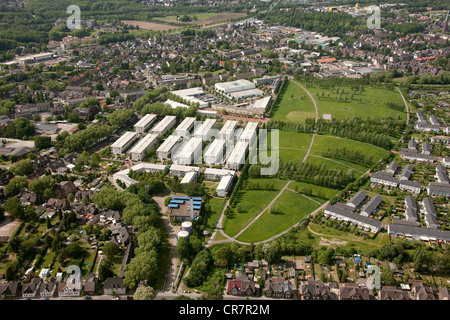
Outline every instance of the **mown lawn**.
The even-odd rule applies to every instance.
[[[224,232],[230,236],[233,236],[239,232],[243,228],[265,208],[280,191],[252,190],[245,190],[240,192],[237,198],[239,199],[239,203],[233,211],[235,212],[229,214],[226,218],[224,222]],[[242,211],[238,212],[237,208],[238,208]]]
[[[274,111],[272,115],[272,119],[279,120],[302,123],[308,118],[315,118],[315,110],[314,105],[312,101],[305,91],[299,86],[290,80],[286,85],[286,87],[284,91],[279,94],[281,94],[279,102],[275,107],[274,105]]]
[[[289,190],[285,190],[283,193],[275,202],[271,207],[272,208],[278,207],[280,213],[272,213],[270,208],[245,231],[238,238],[238,240],[249,242],[255,242],[265,240],[282,232],[301,220],[305,216],[319,207],[319,205],[301,195]]]
[[[337,101],[339,94],[334,90],[333,94],[330,89],[323,89],[318,86],[313,87],[309,86],[305,88],[313,95],[318,107],[319,119],[324,114],[331,114],[333,118],[342,119],[357,117],[367,118],[391,117],[395,118],[399,115],[406,120],[406,110],[403,112],[389,108],[384,105],[385,102],[394,102],[404,106],[404,103],[398,91],[394,89],[393,91],[387,89],[365,87],[361,94],[356,92],[352,101],[349,97],[352,91],[351,87],[339,86],[341,90],[344,89],[344,94],[340,94],[342,99],[347,95],[347,102]],[[334,98],[335,100],[328,99],[328,93],[330,93],[330,98]],[[324,94],[324,98],[322,98],[322,91]]]

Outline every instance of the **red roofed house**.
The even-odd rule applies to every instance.
[[[331,63],[337,61],[337,59],[333,57],[331,58],[327,58],[319,59],[318,62],[322,64],[325,63]]]
[[[242,296],[242,295],[251,296],[255,294],[255,283],[246,276],[244,275],[230,281],[228,284],[227,292],[229,295]]]

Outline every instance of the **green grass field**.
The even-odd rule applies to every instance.
[[[363,153],[368,156],[373,156],[373,162],[376,162],[384,156],[388,151],[370,144],[353,140],[331,136],[317,135],[314,140],[313,146],[310,152],[310,154],[321,156],[323,152],[329,149],[335,149],[337,148],[342,149],[344,148],[362,152]]]
[[[212,232],[216,226],[222,212],[227,200],[225,199],[219,199],[213,198],[209,200],[209,202],[211,209],[211,213],[212,214],[207,217],[206,226],[207,229]]]
[[[312,194],[308,196],[319,202],[323,204],[324,203],[329,199],[331,198],[339,192],[339,190],[315,185],[303,182],[300,182],[294,181],[290,183],[289,188],[293,190],[297,190],[298,192],[303,193],[305,189],[311,189]]]
[[[243,228],[265,208],[270,202],[279,192],[277,191],[253,190],[244,190],[237,196],[239,200],[239,205],[242,211],[240,214],[235,208],[235,212],[228,216],[226,218],[224,222],[224,232],[230,236],[233,236],[239,232]]]
[[[307,87],[307,89],[313,96],[318,106],[319,118],[322,118],[322,114],[331,114],[336,120],[357,117],[367,118],[368,117],[374,118],[379,117],[397,117],[398,114],[404,119],[406,119],[406,110],[402,112],[389,108],[384,105],[385,102],[394,102],[404,106],[403,100],[397,90],[392,91],[387,89],[365,87],[361,95],[357,92],[354,96],[353,100],[350,99],[350,95],[352,91],[351,87],[340,86],[341,89],[344,89],[344,94],[341,95],[342,100],[346,94],[348,102],[341,102],[337,101],[339,95],[335,90],[332,94],[330,89],[323,89],[318,86],[313,87]],[[328,99],[328,93],[330,93],[330,99]],[[322,91],[324,94],[324,98],[322,98]]]
[[[289,190],[285,190],[281,196],[276,200],[272,207],[278,206],[279,210],[279,213],[275,214],[268,210],[245,231],[238,238],[238,240],[249,242],[255,242],[265,240],[282,232],[301,220],[301,219],[314,210],[319,207],[319,205],[301,195]]]
[[[312,134],[306,133],[299,133],[292,131],[287,131],[279,130],[279,155],[282,161],[294,161],[301,162],[305,156],[310,145],[312,137]],[[268,146],[272,145],[271,135],[269,131],[268,136]]]
[[[285,89],[281,92],[280,101],[275,107],[274,105],[274,111],[272,119],[279,120],[297,122],[302,123],[308,118],[315,118],[315,109],[313,103],[305,91],[299,86],[290,80],[287,84]]]

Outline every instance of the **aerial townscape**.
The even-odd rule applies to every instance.
[[[256,303],[291,300],[450,300],[450,6],[447,0],[326,1],[304,0],[75,0],[0,0],[0,300],[250,300]]]

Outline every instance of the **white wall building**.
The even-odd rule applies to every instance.
[[[234,137],[234,132],[237,126],[237,123],[239,123],[235,120],[227,120],[224,125],[220,131],[220,138],[223,140],[232,142]]]
[[[222,169],[212,168],[206,168],[204,172],[206,181],[207,180],[220,180],[223,176],[230,175],[235,175],[235,171],[231,170]]]
[[[177,148],[182,138],[180,136],[174,135],[170,135],[158,148],[156,151],[158,159],[163,160],[169,159],[177,150]]]
[[[233,81],[228,82],[220,83],[215,83],[215,89],[220,92],[226,93],[226,94],[234,92],[249,90],[254,89],[256,88],[255,84],[247,80],[243,79],[239,80]]]
[[[157,115],[155,114],[147,114],[139,120],[134,126],[136,132],[142,134],[140,133],[144,133],[152,124],[157,118]]]
[[[248,122],[239,138],[240,141],[244,141],[248,143],[250,146],[251,147],[254,142],[255,142],[257,134],[258,123],[256,122]]]
[[[191,138],[188,142],[184,144],[176,155],[173,160],[176,164],[183,165],[188,165],[193,163],[198,158],[196,157],[201,157],[202,148],[203,144],[203,140],[200,138],[193,137],[195,138]]]
[[[117,140],[110,146],[111,152],[116,155],[122,154],[127,148],[131,146],[138,137],[136,132],[127,131]]]
[[[166,133],[175,125],[176,121],[176,116],[168,115],[167,115],[151,130],[151,132],[159,135],[160,136],[164,135]]]
[[[227,160],[227,165],[226,165],[229,169],[239,171],[241,167],[245,164],[245,161],[249,145],[248,142],[240,140],[236,144],[234,148],[230,154]]]
[[[134,146],[130,151],[131,159],[135,161],[142,161],[146,154],[146,151],[152,148],[157,144],[158,140],[158,135],[153,133],[149,133]]]
[[[208,147],[204,154],[203,158],[205,163],[210,165],[219,164],[224,164],[225,157],[225,141],[221,139],[215,139]]]
[[[216,187],[216,192],[219,197],[226,197],[228,194],[230,190],[234,179],[234,175],[226,175],[222,177],[217,188]]]
[[[180,183],[183,184],[190,184],[196,182],[198,173],[195,171],[190,171],[184,176]]]
[[[178,126],[175,130],[174,133],[174,135],[185,137],[185,136],[189,136],[190,132],[192,129],[194,125],[195,119],[196,121],[195,117],[186,117]]]
[[[198,167],[179,165],[174,164],[170,166],[170,173],[171,175],[175,175],[180,177],[185,175],[189,172],[194,171],[198,173],[199,173],[200,169],[199,167]]]
[[[216,123],[216,119],[206,119],[201,125],[194,128],[194,132],[193,137],[200,138],[202,138],[204,142],[205,141],[209,141],[211,136],[211,130],[215,124]]]

